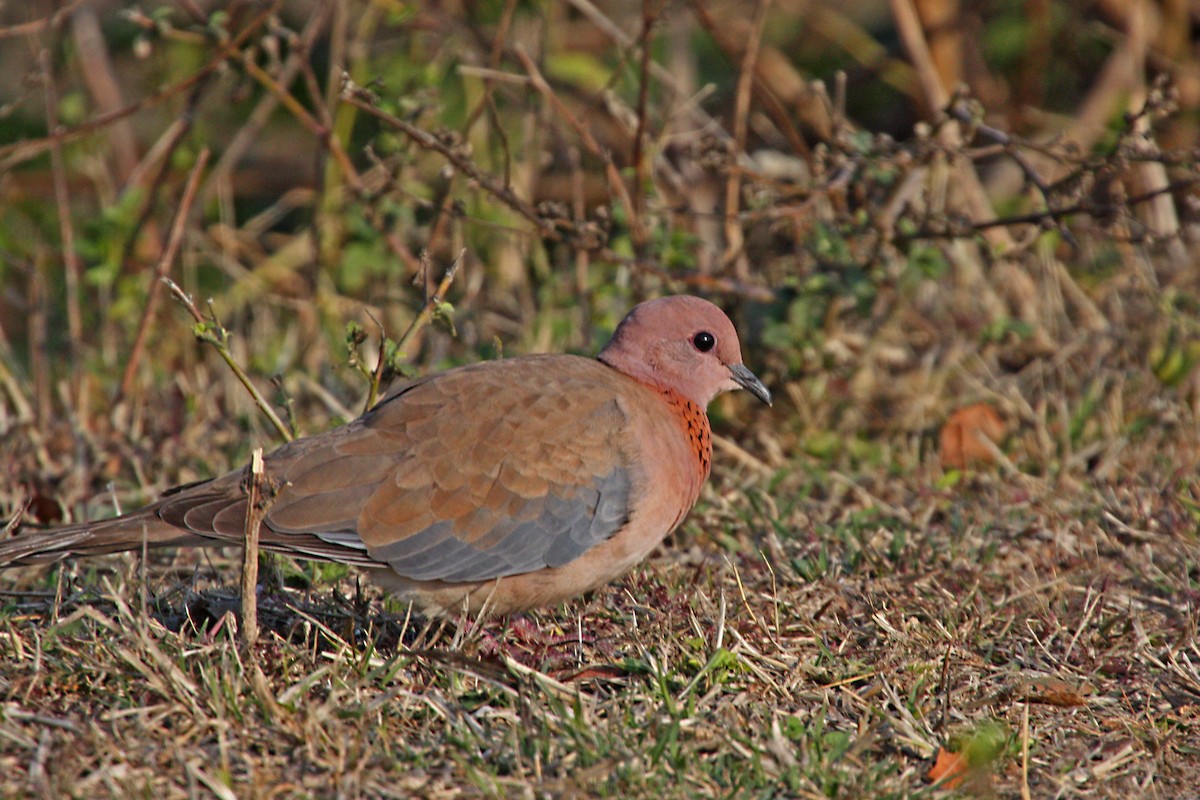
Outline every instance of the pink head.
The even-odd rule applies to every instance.
[[[765,403],[771,404],[771,394],[758,378],[743,365],[737,333],[727,316],[714,304],[693,296],[680,295],[666,297],[638,304],[622,321],[598,357],[602,362],[639,381],[654,387],[671,389],[703,408],[719,393],[744,387]]]

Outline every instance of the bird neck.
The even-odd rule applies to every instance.
[[[644,359],[630,359],[621,347],[615,346],[617,336],[600,352],[598,360],[644,386],[660,394],[674,413],[674,418],[678,420],[695,458],[699,482],[696,488],[707,479],[710,471],[712,450],[711,430],[705,408],[675,388],[664,385],[659,376],[647,366]]]
[[[659,359],[652,354],[640,353],[632,354],[620,345],[619,339],[615,338],[602,349],[596,359],[630,378],[656,391],[668,391],[698,407],[702,414],[711,397],[695,390],[693,376],[676,370],[666,375],[655,365]]]
[[[674,416],[678,419],[682,426],[696,461],[696,465],[701,483],[707,479],[711,467],[712,445],[710,424],[705,410],[695,403],[672,389],[659,387],[658,391],[674,412]]]

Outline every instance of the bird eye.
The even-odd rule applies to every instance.
[[[692,341],[695,348],[701,352],[708,352],[716,345],[716,339],[712,334],[705,331],[695,334]]]

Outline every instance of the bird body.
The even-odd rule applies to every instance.
[[[769,402],[767,390],[742,366],[736,332],[718,308],[698,298],[677,297],[641,304],[628,316],[597,360],[567,355],[523,356],[456,368],[395,388],[363,416],[343,426],[289,443],[264,457],[265,474],[274,486],[259,533],[262,549],[361,566],[389,590],[435,611],[508,613],[551,604],[608,583],[644,558],[690,511],[710,470],[711,440],[705,406],[717,392],[744,385]],[[151,547],[239,545],[243,540],[248,508],[242,469],[212,480],[172,491],[153,504],[113,520],[71,526],[0,541],[0,567],[59,560],[68,557]]]

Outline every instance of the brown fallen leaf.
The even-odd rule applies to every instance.
[[[1047,679],[1032,682],[1026,685],[1023,698],[1026,702],[1065,707],[1086,706],[1086,695],[1091,693],[1091,689],[1088,685],[1075,686],[1063,681],[1054,679]]]
[[[992,448],[988,443],[998,444],[1007,433],[1007,425],[994,408],[986,403],[977,403],[959,409],[950,415],[940,432],[940,455],[943,466],[952,469],[963,469],[972,463],[992,463],[996,460]]]
[[[588,680],[621,680],[630,674],[628,670],[618,665],[612,664],[602,664],[587,667],[561,677],[564,682],[578,682]]]
[[[962,783],[968,771],[968,764],[965,754],[949,750],[942,746],[938,751],[934,765],[930,769],[927,774],[927,779],[931,782],[938,782],[945,788],[958,788]]]

